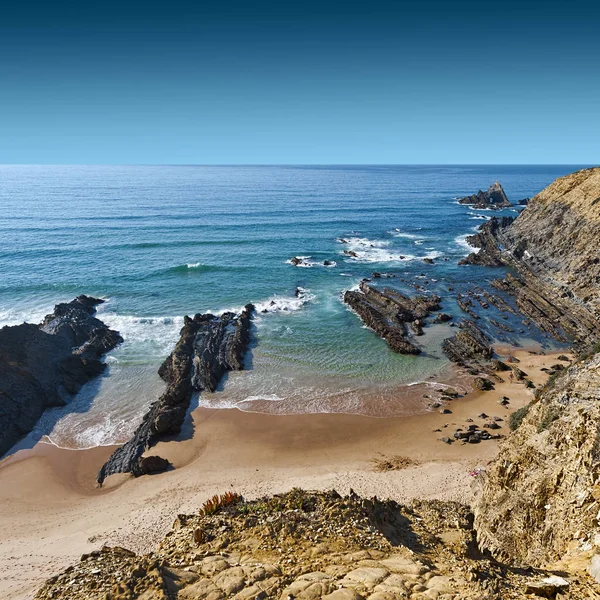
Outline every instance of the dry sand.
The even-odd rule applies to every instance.
[[[106,544],[121,545],[137,551],[150,551],[169,529],[178,513],[196,512],[203,501],[214,494],[233,489],[249,498],[286,491],[295,486],[310,489],[335,489],[345,493],[351,488],[362,495],[387,497],[406,502],[415,497],[471,501],[472,470],[489,462],[497,453],[498,441],[451,446],[439,441],[472,418],[480,427],[485,421],[476,417],[481,412],[506,419],[511,412],[529,402],[534,394],[521,383],[507,382],[488,392],[473,392],[448,404],[452,413],[443,415],[436,411],[409,417],[387,418],[327,414],[280,416],[227,410],[197,409],[193,414],[194,435],[191,439],[160,444],[149,452],[169,459],[175,468],[167,473],[145,477],[113,476],[101,490],[95,487],[95,474],[114,448],[109,447],[80,451],[64,450],[40,443],[31,450],[22,450],[0,463],[0,599],[32,598],[42,581],[79,559],[80,555]],[[537,385],[547,378],[540,369],[557,363],[556,354],[536,355],[522,350],[512,353],[522,361],[519,365]],[[412,467],[381,472],[374,469],[373,460],[396,457],[411,459]],[[508,407],[499,406],[498,399],[505,395],[511,399]],[[503,420],[500,433],[508,433],[508,422]]]

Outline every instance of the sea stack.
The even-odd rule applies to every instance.
[[[458,199],[460,204],[464,204],[471,205],[475,208],[482,209],[500,209],[509,207],[513,205],[508,199],[500,183],[496,180],[485,192],[480,190],[475,194]]]

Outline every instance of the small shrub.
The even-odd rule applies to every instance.
[[[523,420],[528,413],[531,407],[531,403],[530,403],[517,410],[510,415],[509,420],[509,427],[511,431],[515,431],[521,424]]]
[[[214,514],[218,512],[222,509],[228,506],[240,503],[244,500],[241,495],[234,492],[227,492],[219,496],[220,495],[215,495],[204,503],[200,511],[200,514],[205,516]]]

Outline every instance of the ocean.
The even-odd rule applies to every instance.
[[[425,352],[419,357],[396,355],[342,303],[342,294],[376,271],[396,275],[382,282],[415,295],[415,283],[442,295],[444,312],[461,315],[447,287],[460,291],[474,284],[485,286],[500,273],[498,269],[456,265],[469,251],[465,240],[492,212],[457,204],[456,198],[476,192],[499,179],[512,202],[532,196],[558,177],[580,168],[573,166],[0,166],[0,326],[39,321],[57,304],[83,293],[106,299],[97,316],[122,333],[125,342],[106,357],[108,368],[103,376],[87,385],[68,407],[47,410],[32,435],[63,447],[80,448],[124,442],[164,387],[155,371],[176,343],[184,315],[237,309],[250,301],[258,306],[246,371],[229,374],[215,394],[204,393],[196,400],[199,406],[282,413],[341,412],[382,416],[407,414],[424,409],[424,402],[402,392],[418,381],[433,381],[449,367],[439,343],[453,331],[446,325],[431,325],[420,340]],[[289,262],[292,257],[303,257],[304,266],[296,267]],[[515,216],[520,208],[511,208],[497,214]],[[531,341],[543,342],[531,331]]]

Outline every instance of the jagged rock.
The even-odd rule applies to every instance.
[[[360,285],[360,291],[347,291],[344,296],[344,302],[354,310],[365,324],[386,341],[393,351],[404,354],[418,354],[422,351],[409,339],[407,324],[417,336],[422,333],[422,320],[435,310],[440,310],[440,298],[434,295],[411,298],[391,288],[378,289],[370,286],[364,281]]]
[[[488,391],[494,389],[493,383],[488,379],[480,377],[476,377],[473,383],[475,388],[481,391]]]
[[[479,208],[483,209],[487,208],[498,209],[504,208],[512,206],[512,204],[508,199],[500,183],[496,181],[485,191],[479,190],[476,194],[458,199],[459,203],[473,205],[474,208]]]
[[[107,366],[99,359],[122,341],[121,336],[94,316],[96,308],[103,300],[82,295],[70,302],[56,305],[53,313],[46,316],[40,325],[24,324],[0,329],[0,456],[5,453],[22,437],[30,431],[46,408],[65,405],[81,388],[87,381],[103,372]]]
[[[290,261],[291,264],[295,266],[296,266],[300,265],[304,263],[303,259],[302,259],[298,257],[293,257]]]
[[[149,474],[162,472],[168,469],[170,465],[169,461],[165,459],[158,456],[150,456],[146,457],[142,457],[139,461],[138,470],[139,474]]]
[[[435,264],[433,259],[427,257],[423,259],[423,262],[429,264]]]
[[[504,371],[509,371],[510,367],[503,362],[497,359],[493,359],[491,365],[492,370],[501,372]]]
[[[485,363],[491,359],[493,355],[493,351],[490,338],[470,320],[464,320],[460,322],[460,328],[458,332],[450,338],[445,339],[442,344],[442,348],[444,352],[450,360],[460,365],[478,365]]]
[[[452,320],[453,317],[451,315],[441,312],[436,315],[436,316],[433,321],[435,323],[444,323]]]
[[[157,440],[165,436],[178,434],[184,421],[193,392],[205,390],[213,392],[224,374],[228,371],[244,369],[243,358],[250,340],[250,318],[255,308],[248,303],[239,316],[228,311],[219,317],[210,314],[197,314],[192,318],[185,316],[179,340],[170,356],[163,363],[157,372],[168,385],[166,391],[151,407],[131,439],[115,451],[99,472],[97,479],[100,486],[106,477],[115,473],[131,473],[137,476],[143,474],[140,468],[140,457]]]

